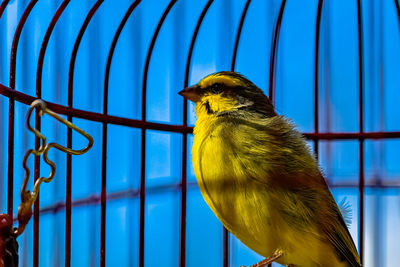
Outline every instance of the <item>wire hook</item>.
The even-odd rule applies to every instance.
[[[48,152],[53,147],[58,150],[73,155],[80,155],[85,153],[92,147],[94,142],[92,137],[87,133],[70,122],[62,118],[46,107],[45,101],[38,99],[31,103],[30,107],[26,115],[26,128],[41,140],[40,146],[37,150],[33,149],[29,149],[25,154],[22,165],[25,171],[25,176],[21,188],[21,203],[18,210],[18,215],[19,227],[13,232],[16,236],[20,235],[24,230],[32,215],[32,207],[38,196],[41,183],[44,182],[49,183],[54,177],[56,170],[56,164],[48,158]],[[88,140],[88,145],[82,149],[78,150],[71,149],[60,145],[54,142],[47,144],[46,137],[39,131],[30,125],[30,118],[34,109],[38,110],[38,115],[41,116],[47,114],[66,126],[71,129],[74,130],[83,136]],[[26,163],[31,154],[38,156],[43,155],[44,162],[50,166],[51,170],[48,177],[41,177],[36,180],[31,194],[27,188],[26,190],[30,175],[30,170]]]

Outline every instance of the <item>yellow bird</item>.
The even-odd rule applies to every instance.
[[[361,265],[359,256],[341,213],[322,175],[316,160],[309,150],[303,137],[285,117],[277,115],[270,101],[262,91],[250,81],[238,73],[225,71],[212,74],[202,79],[198,84],[184,89],[179,94],[194,102],[197,119],[194,129],[194,142],[192,150],[195,174],[203,197],[218,218],[229,231],[250,248],[267,259],[254,266],[263,266],[273,261],[284,265],[308,267],[316,266],[353,267]]]

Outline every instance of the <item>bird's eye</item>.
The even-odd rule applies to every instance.
[[[217,83],[213,84],[210,88],[210,91],[214,94],[218,94],[222,93],[223,89],[222,91],[222,88],[221,84]]]

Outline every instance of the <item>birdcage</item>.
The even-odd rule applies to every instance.
[[[192,132],[195,119],[193,105],[182,99],[176,93],[209,73],[222,70],[237,71],[247,76],[266,92],[275,105],[278,112],[291,118],[305,135],[317,157],[337,202],[346,197],[352,206],[353,218],[350,230],[365,266],[393,266],[397,264],[399,209],[400,161],[400,112],[397,105],[400,90],[399,86],[400,38],[399,29],[400,9],[398,0],[376,1],[328,1],[245,0],[159,1],[155,0],[81,1],[3,0],[0,6],[0,140],[0,204],[1,212],[15,217],[23,175],[22,160],[25,151],[40,144],[24,127],[24,116],[34,99],[43,99],[49,108],[93,136],[94,146],[87,154],[76,157],[57,152],[49,153],[58,167],[54,181],[42,186],[40,197],[35,201],[33,218],[19,240],[20,266],[236,266],[254,263],[263,258],[248,249],[225,230],[203,201],[196,183],[191,163]],[[70,148],[82,145],[85,140],[53,120],[35,116],[35,125],[49,138]],[[49,170],[38,158],[29,163],[36,179]]]

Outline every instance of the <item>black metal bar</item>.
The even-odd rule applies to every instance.
[[[318,3],[317,15],[316,22],[315,41],[314,68],[314,132],[317,133],[319,132],[319,52],[320,36],[321,14],[322,14],[323,0],[319,0]],[[318,158],[319,154],[318,139],[314,139],[314,149],[316,157]]]
[[[143,105],[144,104],[146,104],[147,92],[147,79],[149,67],[153,50],[160,30],[166,17],[173,6],[177,1],[178,0],[172,0],[168,5],[165,10],[161,17],[153,34],[146,57],[143,75],[142,88],[142,102],[145,100],[142,104],[142,117],[142,121],[146,121],[146,105]]]
[[[38,0],[31,0],[25,9],[19,21],[14,34],[13,41],[11,49],[10,66],[10,90],[11,94],[9,97],[9,114],[8,137],[8,180],[7,211],[8,215],[13,216],[13,179],[14,157],[14,123],[15,101],[12,95],[15,89],[16,71],[16,60],[18,48],[19,41],[22,30],[29,15]]]
[[[182,175],[181,182],[182,186],[181,191],[181,204],[180,225],[180,233],[179,264],[180,267],[184,267],[186,264],[186,225],[187,193],[187,134],[183,133],[182,154]],[[184,125],[187,125],[187,111],[184,115]]]
[[[34,267],[38,267],[39,265],[39,209],[40,195],[39,192],[36,200],[34,204],[34,214],[33,219],[34,223],[33,228],[33,265]],[[34,181],[35,183],[40,176],[40,156],[35,156],[34,161]],[[36,113],[35,116],[35,127],[39,132],[41,129],[41,121],[38,113]],[[38,150],[40,145],[40,140],[39,138],[35,138],[35,149]]]
[[[14,98],[10,95],[9,101],[8,142],[8,182],[7,205],[7,212],[9,216],[13,216],[13,179],[14,157],[14,130],[15,108],[15,102]],[[36,4],[37,0],[31,0],[25,9],[19,21],[14,34],[11,50],[10,63],[10,85],[9,92],[15,92],[16,68],[16,63],[18,47],[20,36],[26,21],[31,11]],[[5,4],[3,7],[5,8]]]
[[[242,13],[239,24],[236,36],[235,42],[232,59],[231,67],[231,71],[234,71],[235,67],[237,54],[240,38],[243,26],[248,9],[250,4],[251,0],[247,0],[243,10]]]
[[[3,0],[1,4],[0,5],[0,20],[2,16],[5,9],[9,2],[9,0]]]
[[[269,81],[269,98],[273,105],[275,104],[275,94],[274,96],[275,88],[275,83],[276,67],[276,63],[278,44],[279,37],[283,15],[286,3],[286,0],[282,0],[277,20],[275,24],[273,36],[273,42],[271,50],[270,60]]]
[[[244,22],[251,0],[247,0],[242,12],[236,36],[234,48],[232,57],[231,70],[231,71],[235,71],[235,67],[238,48],[241,34]],[[229,234],[228,230],[224,227],[223,228],[223,265],[224,267],[228,267],[229,265]]]
[[[8,178],[7,199],[7,212],[9,216],[13,216],[13,179],[14,157],[14,120],[15,102],[13,98],[10,98],[9,101],[8,133]]]
[[[47,29],[41,45],[37,66],[36,81],[36,97],[40,99],[42,94],[42,74],[44,58],[48,43],[54,28],[59,18],[71,0],[64,0],[61,4],[57,10],[50,23]],[[34,205],[34,221],[33,244],[33,266],[39,266],[39,207],[40,195],[39,193],[37,199]],[[34,167],[34,181],[40,178],[40,156],[35,156]],[[38,111],[36,111],[35,118],[35,126],[40,132],[41,124],[41,119]],[[39,137],[35,137],[35,150],[39,149],[40,143],[41,142]]]
[[[192,37],[190,46],[187,59],[186,64],[185,74],[184,87],[187,87],[189,82],[189,76],[191,64],[191,61],[194,47],[197,37],[200,27],[207,12],[209,8],[213,2],[213,0],[208,0],[208,1],[204,8],[203,9],[201,14],[198,20]]]
[[[364,105],[363,100],[364,94],[363,71],[363,40],[361,0],[357,0],[357,10],[358,32],[358,39],[359,77],[359,132],[362,133],[364,132]],[[364,177],[364,140],[360,140],[359,143],[359,192],[360,210],[360,214],[359,221],[360,219],[359,238],[360,242],[359,244],[359,248],[361,263],[363,263],[364,255],[364,188],[365,184]]]
[[[107,128],[108,122],[104,120],[102,130],[102,166],[101,207],[101,234],[100,257],[100,266],[105,267],[106,263],[106,201],[107,203],[106,194],[106,182],[107,148]],[[120,23],[114,36],[112,42],[107,59],[106,67],[105,72],[104,87],[103,98],[103,115],[107,115],[108,111],[108,100],[109,78],[112,60],[117,42],[118,42],[120,35],[127,21],[135,9],[142,0],[135,0],[129,7]]]
[[[27,19],[38,0],[31,0],[25,9],[19,21],[14,34],[12,46],[11,50],[10,67],[10,88],[15,89],[16,73],[16,61],[20,36]]]
[[[100,230],[101,234],[100,255],[100,267],[106,267],[106,201],[107,203],[106,194],[106,179],[107,151],[107,123],[103,123],[102,128],[102,159],[101,192],[101,221]],[[104,98],[103,107],[104,112],[107,112],[107,102]],[[105,93],[103,97],[106,97]]]
[[[320,36],[320,32],[321,20],[323,4],[323,0],[318,0],[317,14],[316,19],[315,35],[314,58],[314,133],[319,134],[319,54]],[[314,152],[317,160],[319,156],[319,140],[314,138]]]
[[[222,266],[224,267],[228,267],[229,265],[229,233],[227,229],[223,226],[222,235],[223,253],[223,259]]]
[[[61,4],[57,10],[50,23],[47,29],[41,45],[38,61],[37,67],[36,80],[36,97],[41,99],[42,79],[43,63],[48,43],[54,28],[59,18],[60,17],[67,6],[69,4],[70,0],[64,0]]]
[[[180,257],[179,266],[184,267],[186,264],[186,222],[187,200],[187,132],[183,132],[182,163],[182,193],[181,200],[180,235]],[[197,21],[192,37],[187,57],[185,69],[184,88],[188,86],[189,82],[189,75],[192,57],[194,46],[196,42],[198,33],[203,20],[213,0],[209,0],[204,7]],[[188,109],[187,104],[187,100],[183,98],[183,126],[188,128],[187,125],[187,115]]]
[[[71,199],[72,191],[72,158],[70,154],[67,154],[66,163],[66,208],[65,235],[65,266],[68,267],[71,265],[71,213],[72,203]],[[104,0],[98,0],[92,7],[88,13],[81,27],[75,42],[72,52],[69,66],[68,79],[68,107],[73,107],[73,92],[74,74],[74,70],[76,59],[77,54],[82,38],[86,30],[89,23],[96,12]],[[72,149],[72,129],[68,128],[67,131],[67,147]],[[68,121],[72,122],[72,116],[68,114]]]
[[[400,9],[399,0],[394,0],[395,5],[398,17],[399,25],[399,33],[400,31]]]
[[[144,267],[144,242],[145,242],[144,238],[145,222],[145,192],[146,188],[145,187],[145,161],[146,153],[145,149],[146,137],[146,132],[143,128],[141,131],[141,172],[140,189],[139,194],[140,192],[140,226],[139,231],[140,229],[139,236],[139,267]]]
[[[146,140],[146,130],[142,127],[141,134],[141,171],[140,194],[140,223],[139,246],[139,267],[144,267],[144,246],[145,215],[145,160],[146,146],[145,148]],[[153,34],[148,50],[146,57],[144,69],[143,73],[142,86],[142,122],[146,121],[146,111],[147,83],[147,79],[150,62],[154,46],[161,28],[167,15],[177,0],[171,0],[162,15]]]

